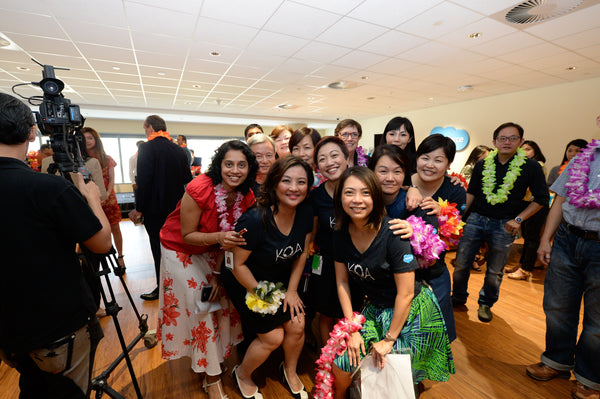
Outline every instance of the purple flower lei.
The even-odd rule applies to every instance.
[[[594,159],[595,150],[600,146],[600,140],[595,139],[573,159],[572,164],[568,172],[570,177],[568,181],[565,185],[570,204],[578,208],[600,209],[600,189],[591,190],[588,188],[590,168],[590,164]]]
[[[367,166],[367,156],[365,152],[361,146],[358,146],[355,151],[356,161],[355,165],[358,166]]]

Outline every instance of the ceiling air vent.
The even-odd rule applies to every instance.
[[[531,24],[536,23],[566,14],[570,12],[582,4],[584,0],[529,0],[518,5],[508,11],[505,18],[509,22],[519,24]]]

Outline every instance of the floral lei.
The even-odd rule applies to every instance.
[[[245,303],[249,309],[256,313],[275,315],[285,297],[286,290],[282,283],[280,282],[275,283],[267,281],[260,281],[257,286],[253,290],[252,292],[247,292],[245,299]]]
[[[233,231],[233,226],[230,225],[228,219],[229,214],[226,202],[227,197],[228,193],[224,188],[222,184],[217,184],[214,188],[216,199],[217,210],[218,214],[220,231]],[[241,216],[242,215],[241,204],[243,197],[242,192],[236,192],[236,197],[235,202],[233,206],[233,215],[234,225]]]
[[[439,259],[439,255],[448,247],[439,236],[437,230],[431,225],[426,223],[422,218],[412,215],[405,220],[409,222],[413,230],[413,234],[410,239],[410,243],[414,254],[416,256],[419,267],[423,269],[428,267],[435,263],[435,261]]]
[[[368,158],[365,152],[361,146],[358,146],[355,151],[356,162],[356,166],[365,166],[366,168],[367,164]]]
[[[173,140],[169,134],[170,133],[160,130],[162,131],[155,132],[148,136],[148,141],[150,141],[158,137],[163,137],[168,139],[169,141],[173,141]]]
[[[460,212],[456,207],[457,203],[451,203],[438,197],[438,203],[441,208],[440,213],[438,216],[439,233],[442,239],[446,244],[449,247],[458,245],[458,242],[462,235],[465,223],[461,219]]]
[[[494,160],[498,153],[497,149],[495,149],[489,153],[484,162],[484,167],[482,175],[482,179],[483,185],[482,190],[486,197],[487,202],[492,205],[499,204],[506,202],[508,198],[508,195],[513,188],[515,182],[521,171],[521,167],[527,160],[525,152],[522,148],[518,148],[516,154],[509,164],[509,168],[498,191],[494,194],[493,191],[496,187],[496,165]]]
[[[600,140],[595,139],[584,149],[581,150],[574,159],[568,173],[570,177],[568,181],[565,185],[570,204],[578,208],[600,209],[600,189],[590,190],[588,186],[589,181],[590,165],[594,158],[595,151],[600,145]]]
[[[352,333],[360,331],[365,320],[364,316],[355,311],[351,319],[345,318],[339,321],[334,327],[326,344],[321,350],[320,358],[316,362],[317,366],[317,373],[315,379],[315,389],[314,398],[319,399],[333,399],[333,387],[335,378],[332,372],[332,364],[335,357],[342,355],[347,348],[347,341]]]

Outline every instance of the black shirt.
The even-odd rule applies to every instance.
[[[319,227],[315,237],[315,241],[318,246],[321,255],[330,259],[333,259],[333,230],[335,226],[335,222],[333,212],[333,198],[328,194],[324,183],[311,191],[311,197],[314,215],[318,217]]]
[[[394,306],[397,290],[393,274],[408,272],[418,269],[418,265],[409,241],[394,235],[387,226],[390,219],[385,217],[376,237],[364,253],[360,253],[355,247],[346,227],[334,232],[333,240],[334,248],[334,259],[338,262],[344,263],[348,269],[350,279],[359,281],[368,300],[375,305],[388,308]],[[415,278],[415,296],[420,292],[421,284]]]
[[[62,177],[34,172],[25,163],[13,158],[0,158],[0,218],[2,225],[0,236],[0,252],[3,258],[0,268],[0,346],[9,351],[15,352],[32,350],[54,341],[82,327],[95,312],[96,308],[89,289],[82,277],[81,267],[75,254],[75,244],[89,239],[103,227],[79,192],[72,184]]]
[[[509,192],[507,200],[500,204],[492,205],[486,201],[486,197],[482,190],[482,176],[484,160],[479,161],[474,167],[468,190],[468,193],[475,196],[470,211],[475,212],[484,216],[497,219],[514,219],[521,211],[527,207],[528,203],[522,200],[529,188],[534,198],[535,202],[543,206],[547,206],[549,201],[549,194],[542,168],[536,160],[527,159],[521,168],[521,172],[515,181],[513,189]],[[497,155],[494,160],[496,167],[496,186],[492,193],[496,193],[503,181],[513,157],[503,165],[498,160]]]

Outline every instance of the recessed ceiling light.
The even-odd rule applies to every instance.
[[[275,107],[275,108],[287,110],[288,109],[294,109],[298,107],[299,106],[291,104],[287,104],[283,103],[285,104],[280,104]]]
[[[435,99],[433,97],[429,97],[428,99],[429,101],[433,101]]]
[[[201,88],[201,85],[197,84],[192,85],[193,88]]]
[[[7,39],[0,38],[0,47],[6,47],[11,45],[10,41],[6,40]]]
[[[470,91],[474,89],[474,86],[472,85],[463,85],[459,87],[458,88],[457,90],[461,92],[465,92]]]
[[[564,69],[568,70],[571,71],[571,70],[575,70],[577,68],[574,66],[570,66]]]
[[[367,97],[366,100],[373,100],[377,97],[369,96],[371,97]]]
[[[122,68],[118,67],[115,66],[111,68],[114,69],[112,70],[118,71]]]
[[[161,76],[165,76],[167,74],[163,72],[158,72],[157,75]]]
[[[183,103],[186,105],[190,105],[193,103],[189,101],[187,101]]]
[[[30,68],[26,67],[25,67],[19,66],[21,67],[17,67],[18,70],[25,71],[30,71]]]
[[[314,100],[314,97],[310,96],[307,98],[310,102],[310,100]]]
[[[367,76],[362,76],[361,79],[363,80],[367,80],[370,78]]]
[[[478,32],[474,32],[476,33],[471,33],[469,36],[469,38],[478,38],[482,36],[482,33]]]
[[[212,56],[220,56],[221,54],[220,52],[216,51],[211,51],[209,54]]]
[[[327,85],[327,87],[334,89],[342,90],[343,89],[350,89],[356,87],[357,85],[356,83],[348,81],[336,81],[338,82],[333,82]]]

